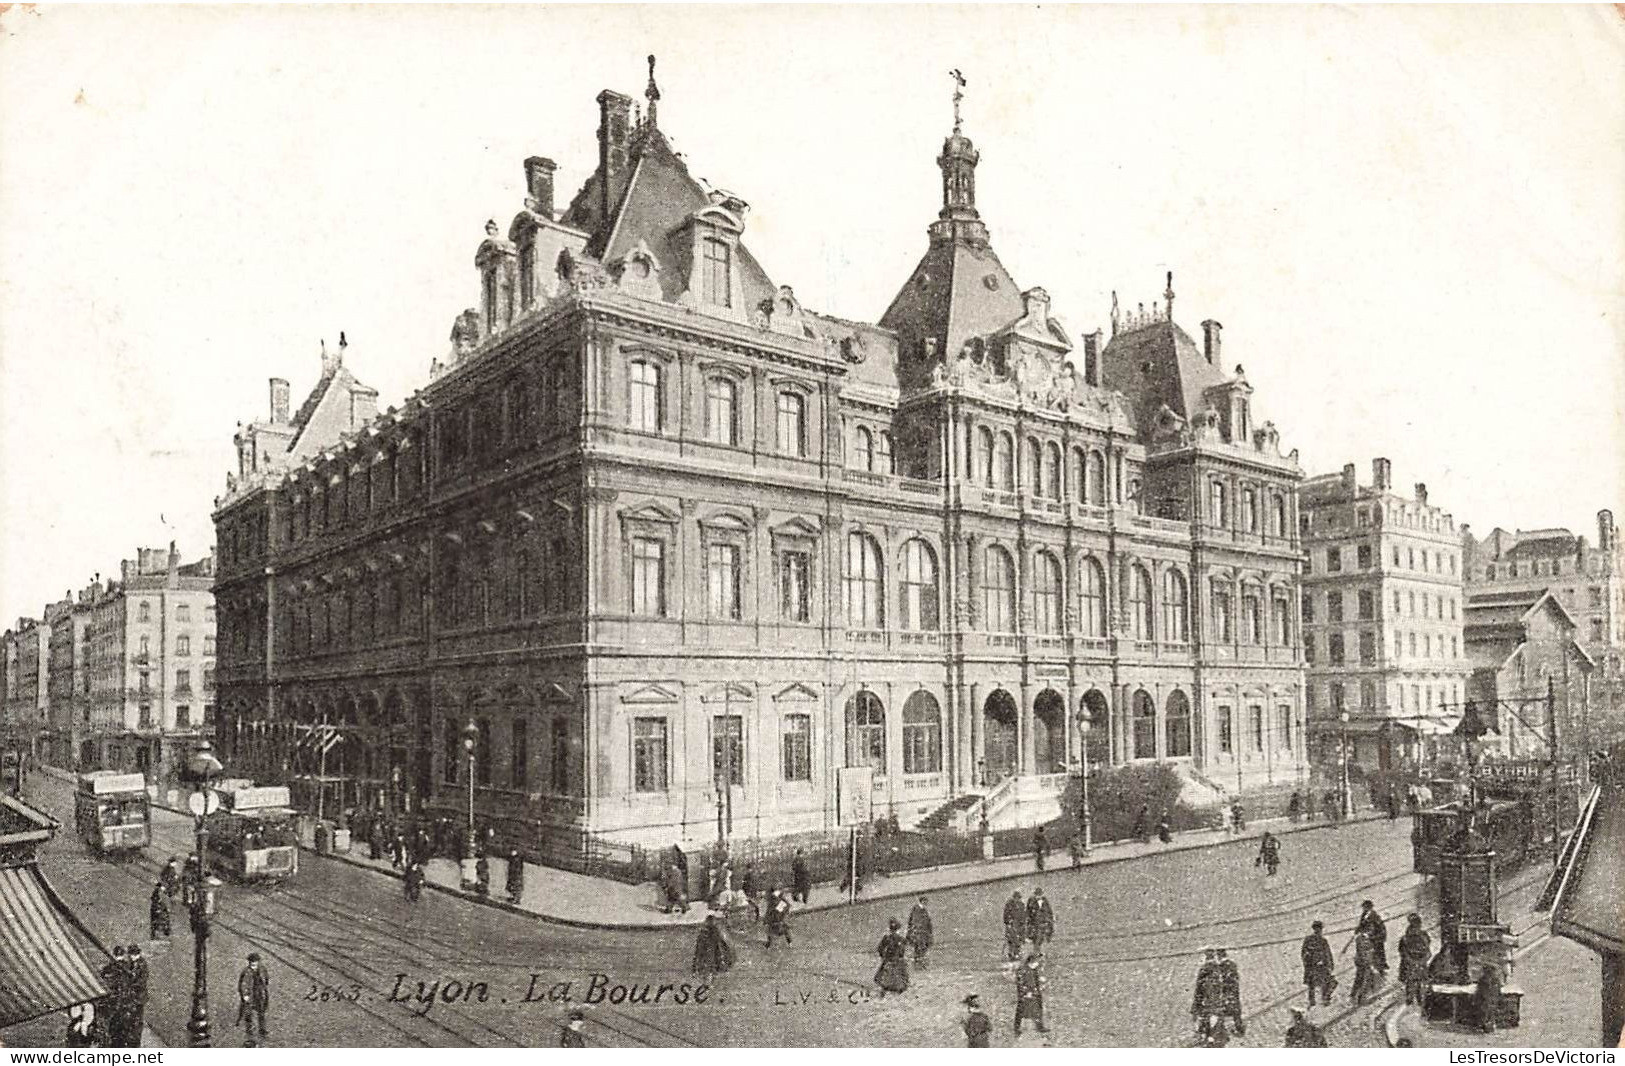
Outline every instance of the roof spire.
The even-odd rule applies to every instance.
[[[1172,288],[1172,272],[1170,269],[1166,275],[1166,286],[1164,295],[1166,303],[1166,314],[1169,321],[1172,321],[1173,316],[1172,312],[1175,294]]]
[[[649,77],[645,92],[645,96],[648,102],[647,125],[651,128],[657,128],[657,106],[661,96],[655,77],[656,55],[650,54],[647,58],[649,70]]]
[[[960,104],[963,97],[963,90],[967,83],[965,78],[959,69],[955,68],[949,72],[955,83],[955,87],[952,98],[954,119],[953,124],[953,134],[958,135],[961,131],[961,117]]]

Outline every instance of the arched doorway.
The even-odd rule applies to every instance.
[[[1058,773],[1067,771],[1067,755],[1065,739],[1065,699],[1054,690],[1046,688],[1038,694],[1034,702],[1034,765],[1038,773]]]
[[[1167,758],[1188,757],[1192,755],[1192,717],[1189,699],[1182,691],[1176,690],[1169,694],[1165,706],[1165,747]]]
[[[1019,754],[1017,726],[1017,705],[1010,693],[999,688],[988,696],[983,709],[984,753],[984,786],[990,785],[1016,772]]]
[[[1133,745],[1131,755],[1133,759],[1156,759],[1156,712],[1153,698],[1143,689],[1137,689],[1133,695],[1131,706],[1132,738]]]
[[[1091,689],[1083,695],[1080,703],[1081,715],[1090,723],[1084,742],[1090,765],[1107,765],[1111,758],[1111,717],[1109,703],[1104,693],[1097,689]]]

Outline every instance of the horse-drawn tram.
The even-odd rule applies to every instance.
[[[289,789],[285,786],[244,786],[221,791],[221,810],[210,818],[209,852],[211,865],[239,881],[260,881],[283,880],[295,874],[299,868],[295,813],[292,809]]]
[[[79,775],[76,793],[75,820],[78,835],[92,851],[103,854],[120,854],[145,848],[151,841],[150,803],[142,773],[122,773],[111,770],[94,770]]]

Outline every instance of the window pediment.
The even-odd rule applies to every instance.
[[[632,705],[673,705],[678,703],[680,698],[678,693],[657,682],[643,685],[622,694],[621,703]]]
[[[821,534],[821,526],[815,519],[811,519],[801,516],[795,516],[772,528],[772,532],[775,537],[786,538],[815,538]]]
[[[738,514],[727,511],[721,511],[706,516],[700,519],[700,524],[703,529],[710,532],[729,533],[744,533],[750,531],[752,526],[749,520]]]
[[[676,354],[668,350],[641,343],[620,345],[619,352],[629,360],[640,358],[651,358],[663,363],[673,363],[676,359]]]
[[[802,683],[798,682],[790,685],[775,694],[773,698],[776,703],[819,703],[823,699],[817,691]]]
[[[754,701],[757,695],[752,687],[736,682],[728,682],[723,684],[710,686],[701,693],[701,702],[707,704],[730,704],[739,701]]]
[[[667,525],[675,525],[679,520],[679,515],[658,502],[652,501],[621,511],[619,517],[623,523],[651,523]]]

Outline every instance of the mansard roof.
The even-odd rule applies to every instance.
[[[1200,346],[1168,316],[1152,316],[1153,322],[1117,331],[1104,348],[1102,378],[1104,385],[1126,395],[1138,426],[1149,432],[1162,405],[1188,421],[1209,405],[1205,398],[1206,391],[1232,381],[1219,366],[1207,361]]]
[[[952,360],[971,339],[1004,331],[1024,315],[1022,293],[989,243],[934,239],[910,276],[878,323],[914,343],[935,337],[937,347],[933,353],[912,353]]]

